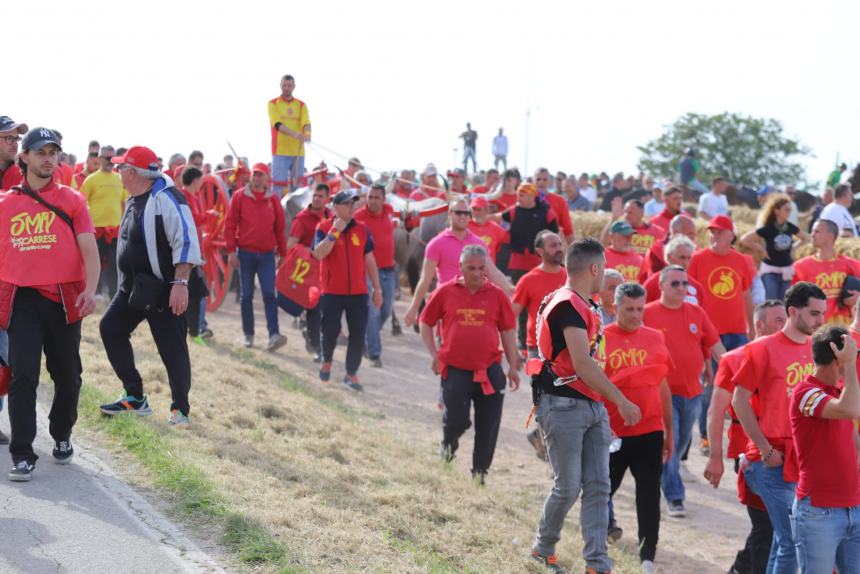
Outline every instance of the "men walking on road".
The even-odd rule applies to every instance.
[[[588,298],[601,289],[605,265],[604,248],[595,238],[575,240],[568,249],[566,259],[567,283],[541,308],[538,335],[538,346],[543,360],[531,360],[527,372],[531,375],[537,415],[554,475],[554,485],[545,502],[532,550],[532,558],[557,571],[562,571],[555,551],[567,513],[582,491],[581,521],[584,544],[583,553],[587,569],[595,573],[611,572],[611,562],[607,553],[608,508],[610,487],[609,472],[609,450],[611,435],[607,410],[601,402],[605,399],[615,404],[625,425],[632,426],[640,422],[642,413],[606,376],[601,368],[605,360],[602,328],[596,305]]]
[[[185,313],[189,302],[188,284],[192,268],[202,262],[197,234],[192,214],[182,193],[159,171],[155,152],[143,146],[134,146],[121,156],[111,159],[118,167],[122,182],[130,197],[120,227],[118,249],[119,288],[100,322],[100,334],[109,360],[124,388],[125,396],[113,403],[102,405],[99,410],[110,416],[126,413],[149,416],[152,412],[144,391],[142,377],[136,368],[130,336],[143,320],[147,321],[155,343],[166,369],[172,397],[168,425],[188,425],[190,408],[191,365],[187,344],[187,326]]]
[[[394,264],[394,231],[396,226],[391,205],[385,202],[385,186],[381,183],[374,183],[369,190],[366,205],[355,212],[355,220],[365,225],[373,239],[374,246],[373,253],[377,268],[382,295],[382,305],[378,308],[369,301],[366,340],[366,350],[372,366],[378,368],[382,367],[381,355],[382,353],[381,330],[392,312],[395,290],[397,286],[397,275]]]
[[[230,265],[240,271],[240,296],[244,347],[252,347],[254,343],[254,322],[253,301],[255,277],[259,279],[264,305],[268,334],[267,351],[274,351],[286,344],[286,337],[280,333],[275,285],[276,255],[281,258],[285,257],[287,252],[284,215],[279,199],[270,188],[269,168],[265,163],[253,165],[251,183],[233,194],[225,222],[224,232]]]
[[[789,319],[782,330],[770,336],[759,338],[747,345],[743,360],[733,380],[736,386],[731,404],[749,439],[744,456],[749,463],[744,473],[747,484],[764,502],[773,527],[773,540],[767,570],[776,574],[794,573],[797,568],[797,556],[790,518],[790,512],[799,477],[797,457],[793,442],[789,410],[791,390],[813,372],[813,353],[809,338],[824,322],[826,307],[826,294],[812,283],[800,282],[789,288],[784,298]],[[758,397],[751,403],[753,395]]]
[[[659,535],[660,517],[660,480],[662,468],[674,451],[672,404],[671,392],[665,376],[674,367],[663,333],[643,325],[642,319],[645,307],[645,289],[635,283],[624,283],[615,292],[615,305],[618,313],[617,322],[606,328],[606,376],[641,410],[642,418],[636,426],[626,426],[616,407],[611,403],[607,405],[613,435],[621,439],[620,449],[610,454],[611,497],[617,491],[628,468],[634,477],[636,513],[638,525],[639,554],[643,572],[650,574],[656,571],[654,563]]]
[[[48,128],[34,128],[24,136],[18,161],[24,180],[0,196],[0,328],[8,329],[11,378],[8,396],[11,428],[10,452],[13,465],[8,477],[14,481],[27,481],[31,479],[38,457],[32,448],[36,434],[36,402],[43,352],[46,359],[46,367],[54,383],[54,394],[50,415],[50,433],[54,441],[53,457],[60,465],[70,462],[74,452],[70,436],[76,420],[82,370],[80,354],[81,319],[93,312],[100,268],[92,221],[83,196],[69,187],[57,184],[54,178],[61,149],[60,139]]]
[[[354,219],[355,204],[359,198],[357,193],[349,188],[337,193],[332,200],[335,216],[320,223],[316,228],[313,252],[315,257],[321,261],[321,294],[320,301],[322,362],[319,373],[320,381],[329,381],[334,351],[341,328],[341,321],[345,313],[348,332],[348,338],[346,358],[346,373],[342,383],[348,388],[355,391],[364,390],[357,377],[364,347],[368,315],[368,278],[372,289],[371,302],[378,309],[382,306],[383,298],[375,260],[373,256],[374,242],[365,225]]]
[[[442,398],[444,404],[443,421],[443,437],[441,455],[446,462],[453,460],[459,445],[459,439],[470,426],[470,407],[474,403],[475,417],[475,439],[471,473],[483,485],[492,461],[500,426],[505,389],[505,376],[501,366],[500,337],[509,368],[507,377],[512,391],[518,390],[520,362],[516,348],[514,315],[507,295],[486,278],[486,266],[489,260],[484,245],[467,245],[461,253],[461,275],[437,288],[420,316],[420,330],[422,339],[432,358],[431,368],[435,374],[441,376]],[[437,350],[434,329],[441,322],[441,348]]]
[[[278,197],[282,196],[285,189],[296,189],[297,179],[304,175],[305,143],[310,142],[311,128],[308,107],[304,102],[293,97],[295,86],[295,78],[289,74],[283,76],[280,81],[281,95],[268,102],[268,115],[271,129],[272,151],[272,189]]]

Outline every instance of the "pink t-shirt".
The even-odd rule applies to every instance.
[[[438,285],[448,282],[457,276],[460,272],[459,259],[464,247],[472,244],[486,246],[483,240],[472,232],[467,230],[463,240],[457,238],[450,229],[446,229],[429,242],[425,251],[425,257],[437,264],[436,272]]]

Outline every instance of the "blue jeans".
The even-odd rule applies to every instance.
[[[580,522],[584,543],[583,554],[587,566],[598,571],[610,571],[612,563],[607,553],[608,506],[610,489],[609,468],[609,451],[611,436],[607,411],[601,402],[542,394],[537,412],[549,459],[555,477],[553,487],[546,499],[541,516],[539,528],[532,548],[545,556],[552,555],[559,540],[566,515],[582,492]]]
[[[760,276],[765,289],[766,299],[771,300],[769,299],[783,300],[785,293],[791,282],[784,280],[782,274],[778,273],[764,273]]]
[[[791,525],[794,538],[797,557],[801,571],[803,574],[832,573],[835,565],[839,573],[853,573],[860,572],[860,507],[839,508],[814,507],[808,497],[799,500],[795,499],[791,515]]]
[[[699,181],[694,179],[685,184],[688,188],[696,190],[702,194],[707,193],[710,191],[708,187]]]
[[[672,399],[673,435],[674,447],[672,456],[663,467],[661,479],[663,494],[667,501],[685,501],[685,489],[680,474],[680,456],[691,438],[693,426],[701,408],[701,395],[691,398],[686,398],[673,394]]]
[[[372,298],[368,298],[368,318],[366,336],[367,355],[372,359],[377,359],[381,356],[382,348],[380,333],[385,323],[391,314],[393,305],[394,293],[397,281],[397,275],[394,268],[378,269],[379,280],[383,298],[382,306],[378,311],[372,302]],[[368,293],[372,293],[372,287],[368,279]]]
[[[750,464],[744,472],[744,477],[749,487],[763,500],[773,527],[773,539],[770,555],[768,562],[767,574],[795,574],[797,567],[797,557],[790,518],[791,509],[795,495],[796,483],[786,483],[783,478],[783,467],[768,467],[759,460]]]
[[[240,301],[243,333],[250,336],[254,336],[254,323],[253,300],[255,286],[254,282],[255,276],[259,278],[260,286],[262,293],[269,336],[279,334],[278,315],[278,310],[275,287],[275,252],[261,253],[246,251],[239,249],[238,253],[240,277]]]
[[[298,187],[298,178],[304,175],[304,156],[288,156],[274,155],[272,158],[272,182],[283,182],[292,181],[288,188],[295,189]],[[283,190],[289,186],[273,183],[272,186],[273,191],[280,196],[283,195]]]
[[[713,385],[709,385],[703,388],[702,403],[702,407],[699,414],[698,423],[700,436],[707,439],[707,414],[710,404],[713,391]],[[721,341],[727,352],[749,343],[749,339],[747,333],[737,333],[735,334],[725,334],[719,336]],[[715,376],[719,364],[712,360],[712,369]]]

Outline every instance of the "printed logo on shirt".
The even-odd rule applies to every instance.
[[[698,328],[696,324],[694,323],[690,323],[689,325],[689,329],[691,333],[695,334],[698,332]]]
[[[814,368],[814,362],[801,363],[799,360],[786,366],[786,379],[787,393],[790,397],[793,388],[808,376],[813,374]]]
[[[638,253],[646,253],[651,247],[656,239],[653,235],[634,233],[631,237],[631,244]]]
[[[351,238],[352,245],[357,247],[360,246],[360,240],[357,234],[353,233],[350,234],[350,240]]]
[[[631,281],[635,282],[637,281],[640,269],[638,266],[620,264],[614,267],[619,272],[620,272],[626,281]]]
[[[724,266],[720,266],[711,271],[707,280],[707,286],[710,291],[715,297],[728,300],[734,298],[738,293],[740,288],[741,282],[739,275],[734,269]]]
[[[644,365],[648,354],[645,349],[629,348],[627,349],[616,349],[610,354],[607,360],[609,367],[615,371],[625,368],[636,367]]]
[[[458,308],[455,313],[458,318],[458,324],[462,326],[477,327],[484,325],[484,318],[486,314],[486,310],[482,309],[468,308]]]
[[[478,237],[488,246],[486,247],[492,247],[493,241],[493,237],[488,235],[483,235]]]
[[[21,212],[10,219],[11,225],[10,229],[11,241],[13,248],[23,252],[37,249],[46,250],[52,249],[52,245],[57,243],[57,236],[49,232],[57,216],[55,212],[45,211],[32,215],[27,212]]]
[[[829,273],[825,272],[817,274],[814,280],[816,285],[824,291],[827,298],[834,298],[839,296],[845,281],[847,273],[839,271],[834,271]]]

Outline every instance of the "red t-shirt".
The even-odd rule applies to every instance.
[[[725,390],[730,394],[734,393],[735,385],[733,380],[742,362],[744,354],[744,347],[739,347],[724,354],[720,359],[714,381],[715,386]],[[734,459],[744,452],[749,439],[737,418],[734,410],[730,405],[729,409],[731,420],[728,430],[728,441],[726,458]]]
[[[18,165],[13,163],[5,170],[0,175],[0,191],[5,191],[16,185],[19,185],[23,180],[23,175]]]
[[[667,373],[674,367],[662,333],[644,326],[632,332],[625,331],[616,323],[605,328],[604,333],[606,342],[605,351],[606,362],[604,369],[607,376],[622,392],[626,398],[638,406],[642,415],[640,422],[632,426],[626,426],[615,405],[609,402],[605,403],[613,432],[619,437],[636,436],[664,430],[660,385]]]
[[[676,367],[666,376],[673,395],[689,398],[695,397],[703,393],[700,378],[704,368],[704,362],[711,349],[720,339],[712,323],[701,307],[685,302],[677,309],[670,309],[658,301],[646,305],[643,320],[646,326],[659,330],[670,343],[670,354]]]
[[[838,398],[840,393],[836,386],[825,385],[811,374],[806,379],[795,387],[791,395],[790,408],[791,429],[799,464],[799,479],[796,491],[797,500],[809,496],[812,506],[821,507],[846,508],[860,505],[860,476],[856,451],[854,445],[854,425],[850,419],[825,419],[822,415],[825,405],[834,397]]]
[[[646,291],[646,302],[648,303],[659,300],[661,296],[659,273],[650,276],[643,284]],[[687,288],[687,294],[684,300],[695,305],[701,305],[701,301],[703,290],[702,285],[697,281],[688,275],[688,280],[689,284]]]
[[[68,186],[72,186],[73,174],[74,176],[73,167],[63,162],[59,162],[55,174],[55,178],[58,183]]]
[[[731,249],[727,255],[719,255],[709,248],[700,250],[693,254],[688,270],[688,275],[698,281],[703,287],[702,305],[715,325],[719,334],[739,334],[748,332],[744,294],[750,289],[756,272],[752,258]]]
[[[511,194],[507,194],[503,193],[497,198],[490,203],[498,207],[497,212],[502,212],[506,210],[517,203],[517,192]]]
[[[299,243],[308,247],[312,247],[316,228],[318,224],[330,218],[332,214],[328,208],[323,208],[323,211],[319,213],[311,211],[310,206],[299,212],[292,221],[290,229],[289,236],[298,239]]]
[[[625,252],[618,251],[611,247],[605,247],[606,268],[610,268],[615,269],[621,273],[625,281],[638,282],[639,272],[643,262],[642,256],[638,254],[633,250]]]
[[[473,220],[469,220],[468,227],[473,233],[486,243],[491,260],[495,263],[497,254],[501,246],[510,242],[509,233],[493,221],[488,220],[483,224],[479,224]]]
[[[649,223],[653,225],[657,226],[661,228],[668,233],[671,221],[677,214],[670,213],[668,209],[664,209],[661,213],[649,219]]]
[[[382,211],[378,214],[371,213],[366,205],[355,212],[355,219],[362,223],[364,223],[373,238],[374,246],[374,258],[379,269],[394,267],[394,230],[396,226],[393,218],[393,208],[390,204],[384,203]]]
[[[562,267],[557,273],[549,273],[538,267],[536,267],[521,277],[517,284],[513,297],[513,302],[520,305],[527,310],[528,315],[526,343],[529,347],[537,347],[536,326],[536,317],[539,306],[546,296],[565,284],[567,277],[566,270]]]
[[[462,276],[458,276],[437,289],[430,298],[420,317],[420,321],[433,327],[441,320],[441,345],[437,354],[440,364],[472,371],[482,371],[501,359],[499,332],[512,329],[517,325],[512,306],[506,294],[498,287],[488,281],[474,294],[464,285]]]
[[[74,227],[74,232],[60,217],[22,193],[14,192],[0,194],[0,275],[0,280],[19,286],[35,288],[44,296],[56,302],[60,301],[59,284],[85,280],[85,272],[76,236],[95,231],[84,196],[75,190],[53,180],[38,192],[43,199],[59,208],[71,217]]]
[[[554,213],[560,229],[564,238],[575,235],[568,205],[566,199],[560,195],[553,193],[546,192],[541,194],[541,198],[545,200]]]
[[[652,224],[643,224],[638,227],[634,227],[635,232],[631,237],[631,241],[634,251],[643,256],[648,253],[651,248],[654,244],[660,244],[666,235],[666,231],[662,228]]]
[[[802,281],[810,282],[821,288],[827,297],[826,304],[826,321],[831,324],[846,325],[852,322],[852,313],[850,307],[840,307],[838,303],[840,294],[848,275],[860,277],[860,261],[838,254],[834,259],[822,260],[814,256],[805,257],[795,262],[794,267],[795,273],[792,280],[792,284]]]
[[[744,358],[733,380],[734,384],[745,388],[757,396],[757,401],[753,401],[752,405],[762,432],[773,447],[783,452],[785,460],[784,473],[788,482],[796,482],[796,458],[791,442],[791,428],[788,409],[792,389],[813,373],[811,340],[796,344],[781,331],[772,335],[759,338],[745,346]],[[748,441],[746,455],[749,460],[756,461],[762,457],[754,442]]]

